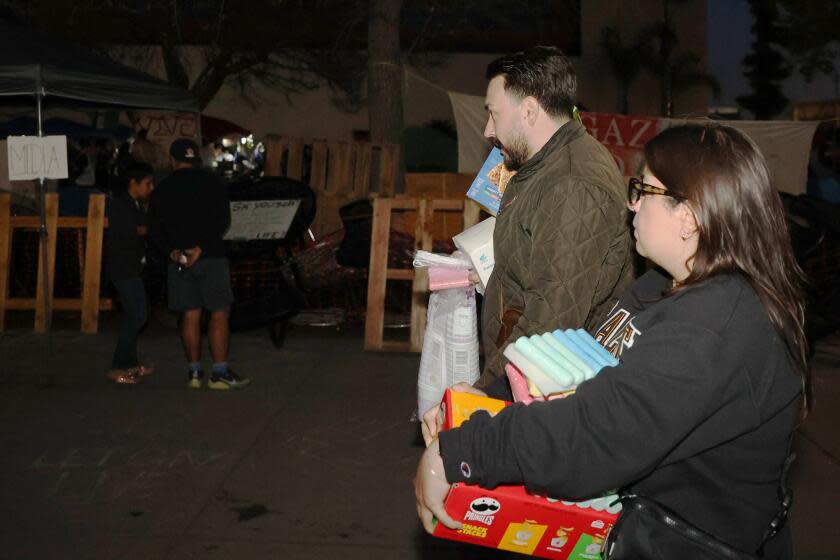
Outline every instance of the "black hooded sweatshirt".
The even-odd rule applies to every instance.
[[[661,503],[695,525],[743,551],[755,552],[772,518],[780,510],[779,479],[800,405],[801,379],[795,374],[784,342],[777,333],[755,291],[741,275],[721,275],[665,298],[661,295],[669,285],[669,278],[650,270],[625,293],[595,337],[620,360],[619,366],[603,369],[596,377],[581,384],[575,394],[565,399],[508,407],[493,418],[479,411],[460,428],[440,433],[440,449],[449,482],[464,482],[490,488],[500,484],[522,484],[535,491],[559,498],[582,499],[624,487]],[[786,527],[767,547],[766,558],[790,558],[790,534]]]

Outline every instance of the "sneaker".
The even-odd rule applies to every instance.
[[[231,389],[238,389],[246,387],[250,384],[250,379],[241,377],[233,372],[230,368],[225,373],[213,373],[208,383],[208,387],[211,389],[218,389],[222,390]]]
[[[202,385],[203,379],[203,372],[200,370],[188,370],[188,388],[196,389],[200,389]]]

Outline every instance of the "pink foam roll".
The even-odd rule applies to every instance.
[[[467,287],[471,285],[469,278],[469,269],[445,267],[428,267],[429,289],[433,291],[461,287]]]
[[[527,381],[521,372],[511,363],[507,363],[505,369],[515,401],[527,405],[536,400],[531,395],[529,390]]]

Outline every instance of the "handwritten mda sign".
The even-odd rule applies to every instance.
[[[9,180],[13,181],[43,178],[48,179],[62,179],[68,177],[67,149],[66,135],[41,137],[31,136],[9,136],[7,141]]]

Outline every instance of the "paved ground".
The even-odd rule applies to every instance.
[[[188,391],[184,386],[184,368],[175,331],[154,321],[141,340],[146,354],[158,364],[159,371],[140,387],[114,386],[103,377],[115,339],[115,318],[105,315],[101,335],[79,335],[78,318],[57,320],[51,344],[24,328],[11,328],[0,340],[0,517],[0,558],[183,559],[195,558],[386,559],[461,559],[473,557],[475,550],[423,536],[416,521],[410,480],[422,448],[416,424],[409,421],[415,400],[417,355],[363,353],[360,329],[298,328],[291,330],[284,349],[275,349],[260,330],[234,335],[231,362],[254,379],[254,386],[242,392]],[[840,504],[840,439],[834,434],[840,418],[840,336],[820,346],[815,362],[819,406],[801,430],[795,480],[797,492],[794,522],[798,559],[840,558],[840,543],[835,504]]]

